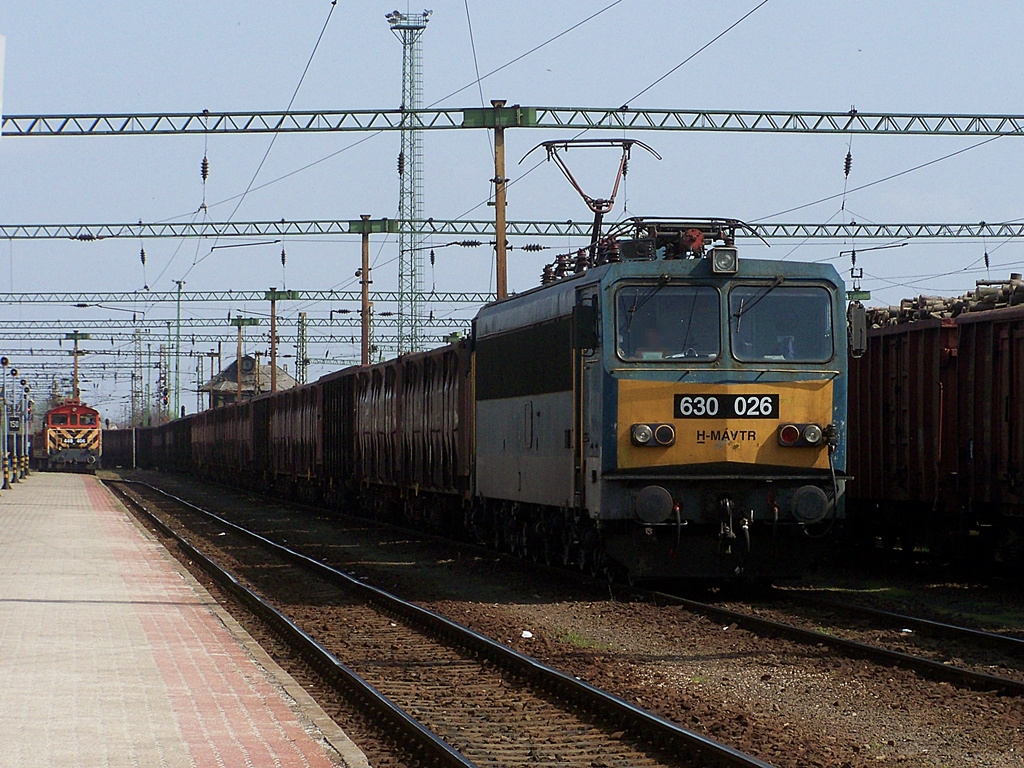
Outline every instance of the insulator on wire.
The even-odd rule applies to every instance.
[[[856,251],[855,249],[851,251],[851,267],[855,267],[856,265]]]
[[[430,251],[430,263],[431,267],[434,267],[436,262],[436,256],[433,247]]]
[[[140,260],[142,265],[145,266],[146,264],[146,254],[144,248],[145,247],[140,247]]]
[[[482,241],[476,240],[465,240],[459,242],[458,245],[462,247],[478,247],[482,245]]]
[[[207,180],[209,175],[209,163],[208,158],[205,154],[201,162],[201,177],[204,184]]]
[[[520,250],[531,252],[538,252],[546,248],[545,246],[538,244],[524,244],[526,245],[520,246]]]
[[[989,254],[986,249],[984,253],[984,263],[987,270],[990,266],[990,261]]]
[[[404,151],[399,153],[397,161],[397,170],[399,175],[402,176],[404,173],[405,160]]]
[[[284,247],[282,247],[281,254],[281,260],[282,266],[286,266],[286,252]]]
[[[852,152],[848,151],[845,158],[844,167],[844,173],[847,178],[850,173],[852,165]]]
[[[629,160],[628,156],[623,160],[622,167],[622,176],[625,177],[628,173],[628,168]]]

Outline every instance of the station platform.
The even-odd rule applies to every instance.
[[[34,473],[0,495],[0,768],[55,766],[160,766],[169,768],[219,766],[367,766],[366,759],[338,727],[93,476]]]

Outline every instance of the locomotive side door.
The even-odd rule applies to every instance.
[[[587,511],[592,518],[596,518],[600,510],[601,445],[602,441],[602,387],[601,340],[600,285],[582,286],[577,292],[573,326],[574,368],[574,433],[575,497],[576,507]]]

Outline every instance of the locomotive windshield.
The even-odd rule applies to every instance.
[[[690,358],[698,360],[714,360],[721,354],[720,323],[720,298],[717,290],[710,286],[649,284],[628,286],[618,289],[616,302],[618,355],[621,359],[634,361]]]
[[[832,310],[829,292],[821,287],[784,285],[776,282],[764,285],[746,285],[733,288],[729,296],[731,343],[734,357],[743,362],[791,361],[796,362],[825,362],[833,356]]]

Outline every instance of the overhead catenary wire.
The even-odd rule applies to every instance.
[[[761,2],[723,30],[667,72],[626,101],[624,109],[628,108],[628,103],[647,92],[712,46],[716,42],[738,26],[770,0],[761,0]],[[505,188],[510,188],[530,175],[547,161],[541,160],[522,173],[515,179],[508,180]],[[536,50],[611,8],[618,3],[613,3],[573,27],[523,55],[520,58]],[[487,201],[482,201],[461,214],[461,218],[486,205]],[[466,86],[429,106],[434,106],[470,86]],[[574,135],[570,141],[581,137],[590,131],[589,127]],[[513,60],[508,64],[514,63],[518,58]]]
[[[944,161],[978,148],[1002,138],[1002,136],[993,136],[966,147],[961,148],[955,151],[903,170],[850,189],[850,193],[857,192],[917,171]],[[796,206],[770,214],[750,219],[751,224],[784,215],[832,200],[841,198],[847,193],[843,192],[820,198],[814,201]]]
[[[330,21],[337,4],[337,0],[332,0],[325,20],[287,105],[284,111],[290,111],[295,101],[325,34]],[[237,198],[237,203],[227,218],[227,221],[231,221],[240,208],[256,181],[273,148],[279,134],[273,133],[264,153],[244,191]],[[183,276],[187,276],[192,270],[196,266],[211,254],[208,254],[201,259],[196,259]],[[202,210],[206,212],[205,197],[205,178],[204,180],[204,204]],[[215,239],[215,248],[219,237]]]
[[[478,92],[481,107],[487,107],[482,88],[482,80],[480,73],[479,64],[469,5],[469,0],[464,0],[464,5],[470,44],[471,49]],[[489,148],[493,156],[493,140],[489,131],[485,131]]]
[[[285,111],[290,111],[299,92],[326,31],[329,23],[337,4],[337,0],[332,0],[329,11],[315,43],[289,101]],[[228,219],[230,221],[238,210],[262,169],[274,145],[279,134],[273,133],[267,148],[246,188]]]
[[[514,58],[427,106],[426,110],[432,108],[451,97],[483,82],[482,81],[522,60],[620,4],[624,0],[617,0],[611,3],[520,55]],[[245,191],[210,204],[210,208],[217,207],[242,198],[251,192],[255,192],[303,172],[378,137],[387,131],[381,130],[371,133],[329,154],[259,185],[249,187]],[[166,223],[189,216],[190,212],[167,217],[155,223]],[[487,203],[485,202],[471,209],[470,212]]]
[[[676,65],[633,96],[623,102],[623,109],[628,109],[629,104],[655,87],[673,74],[742,23],[771,0],[762,0],[756,6],[746,13],[709,41],[689,55]]]
[[[482,76],[478,76],[476,80],[459,88],[430,104],[425,108],[430,109],[457,95],[538,51],[584,25],[620,4],[623,0],[615,0],[613,2],[546,40]]]

